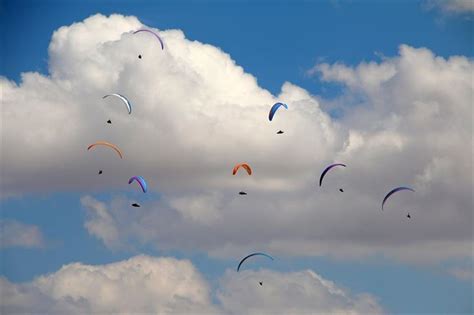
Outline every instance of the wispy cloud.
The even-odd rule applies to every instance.
[[[449,269],[448,271],[451,275],[460,280],[472,282],[474,279],[474,273],[472,263],[471,266],[462,268],[461,267],[453,268]]]
[[[474,14],[474,1],[470,0],[425,0],[424,4],[425,8],[430,9],[437,9],[446,14]]]
[[[43,247],[45,245],[45,241],[43,235],[41,231],[38,226],[26,224],[15,220],[0,220],[0,234],[1,238],[0,247],[3,248],[14,247],[37,248]]]

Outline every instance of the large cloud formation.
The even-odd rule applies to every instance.
[[[2,292],[0,308],[4,314],[17,313],[71,314],[130,314],[261,314],[268,311],[274,314],[316,314],[325,313],[369,314],[383,313],[382,309],[373,296],[366,294],[354,295],[311,271],[305,271],[289,273],[277,273],[266,270],[239,273],[228,271],[222,280],[214,303],[211,298],[213,294],[208,283],[189,261],[170,258],[157,258],[141,255],[127,260],[105,265],[89,265],[74,263],[66,265],[54,273],[38,277],[30,283],[14,284],[0,277]],[[264,287],[259,286],[255,279],[266,281]]]
[[[85,228],[112,249],[130,245],[130,240],[151,244],[161,249],[198,249],[214,255],[237,257],[254,248],[281,254],[314,256],[365,257],[381,254],[403,260],[435,263],[443,260],[470,257],[472,253],[472,84],[473,62],[464,56],[439,57],[429,50],[402,45],[398,56],[352,67],[341,64],[318,64],[310,72],[328,82],[337,82],[343,87],[341,96],[333,100],[321,99],[290,83],[285,83],[279,95],[274,97],[220,49],[195,41],[188,41],[180,30],[159,31],[166,45],[163,51],[151,34],[131,32],[143,26],[135,17],[95,15],[81,22],[58,29],[53,35],[49,50],[49,76],[25,72],[19,85],[1,77],[3,127],[2,174],[1,191],[7,195],[40,191],[79,190],[88,195],[81,199],[88,214]],[[147,177],[150,191],[159,194],[159,199],[141,201],[139,190],[132,198],[141,202],[143,207],[130,211],[131,196],[118,196],[108,203],[90,195],[98,191],[135,191],[126,181],[133,174]],[[97,140],[107,140],[120,146],[124,152],[123,161],[107,149],[86,152],[87,145]],[[401,193],[391,199],[383,213],[380,208],[381,199],[388,190],[397,185],[412,185],[417,193]],[[334,161],[345,162],[349,167],[331,172],[321,189],[316,180],[324,166]],[[126,95],[134,106],[131,116],[120,102],[100,97],[115,92]],[[243,161],[251,163],[254,175],[231,175],[233,164]],[[289,109],[278,112],[272,123],[267,120],[268,109],[276,100],[289,104]],[[249,192],[245,198],[236,194],[240,189]],[[337,119],[328,114],[331,109],[339,112]],[[97,176],[97,169],[104,169],[104,175]],[[286,131],[283,135],[275,135],[279,129]],[[411,212],[411,221],[404,216]]]

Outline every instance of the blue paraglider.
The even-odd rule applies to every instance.
[[[269,120],[272,121],[273,117],[278,109],[282,106],[287,109],[288,109],[288,105],[283,103],[275,103],[271,108],[269,114]]]

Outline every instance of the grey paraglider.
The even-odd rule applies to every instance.
[[[110,94],[103,96],[103,99],[108,98],[106,97],[114,96],[120,99],[126,106],[129,114],[131,114],[132,110],[132,106],[128,99],[124,96],[120,94],[116,93],[112,93],[114,94]]]
[[[162,50],[164,49],[164,44],[162,40],[158,34],[150,30],[146,29],[141,29],[136,31],[132,34],[136,34],[140,32],[147,32],[155,36],[158,40],[161,46]]]

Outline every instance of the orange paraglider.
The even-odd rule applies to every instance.
[[[88,146],[87,150],[89,150],[94,147],[100,145],[106,146],[111,148],[116,151],[120,158],[124,158],[123,157],[121,150],[115,145],[104,141],[99,141],[97,142],[92,144]]]
[[[250,175],[252,174],[252,170],[250,166],[246,163],[239,163],[235,165],[232,172],[233,175],[237,175],[236,174],[241,166],[243,168],[247,171],[248,175]]]

